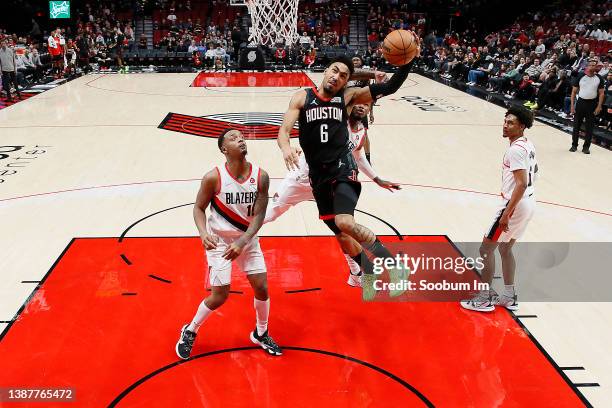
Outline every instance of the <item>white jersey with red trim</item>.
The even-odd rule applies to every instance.
[[[367,130],[361,121],[357,124],[357,130],[352,130],[350,123],[347,125],[349,130],[349,148],[355,157],[356,159],[357,151],[363,146],[367,134]],[[298,164],[298,169],[292,171],[296,174],[290,173],[290,177],[294,178],[298,181],[303,181],[308,182],[309,168],[303,153],[299,155]]]
[[[349,147],[354,156],[358,150],[363,146],[367,134],[367,130],[361,121],[357,121],[357,130],[353,130],[349,122],[348,126],[349,130]]]
[[[211,233],[223,236],[235,236],[240,235],[247,230],[250,223],[254,217],[254,207],[258,192],[260,173],[260,168],[250,163],[250,170],[248,177],[242,182],[236,180],[229,171],[226,164],[222,166],[216,166],[219,178],[219,186],[217,191],[211,202],[211,210],[208,220],[207,225]]]
[[[504,199],[509,200],[515,187],[515,183],[513,171],[523,169],[527,171],[528,183],[523,197],[533,195],[534,191],[534,184],[538,169],[535,147],[532,142],[523,136],[513,142],[506,151],[503,159],[502,174],[502,187],[501,194]]]

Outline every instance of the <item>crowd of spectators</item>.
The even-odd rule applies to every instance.
[[[546,109],[557,112],[561,117],[567,117],[570,112],[570,93],[575,78],[584,71],[590,61],[595,61],[597,74],[607,81],[607,86],[612,85],[612,75],[609,71],[609,64],[612,57],[612,29],[610,25],[612,14],[612,3],[584,2],[577,11],[570,13],[560,10],[546,15],[540,11],[520,18],[509,28],[485,35],[471,30],[439,36],[431,30],[423,39],[423,62],[427,71],[436,73],[445,79],[463,81],[470,87],[481,86],[489,92],[499,92],[507,97],[523,100],[526,107],[536,110]],[[612,97],[605,103],[612,109]]]
[[[36,21],[32,19],[32,28],[27,35],[19,35],[0,29],[0,40],[5,58],[13,58],[15,67],[14,76],[8,74],[13,65],[4,64],[2,79],[2,95],[11,100],[13,92],[19,96],[19,90],[42,81],[45,77],[57,79],[74,75],[78,72],[88,72],[95,68],[108,69],[112,66],[123,67],[123,54],[126,50],[135,49],[136,45],[135,31],[132,25],[133,13],[130,9],[131,1],[106,1],[84,4],[82,8],[76,10],[77,23],[57,26],[49,32],[43,32]]]
[[[230,6],[224,0],[179,2],[158,0],[153,16],[154,33],[153,37],[154,47],[163,50],[191,53],[195,66],[220,68],[238,60],[240,48],[248,44],[248,31],[249,17],[245,7]],[[271,45],[264,48],[270,61],[280,64],[301,65],[307,67],[312,65],[317,57],[315,49],[332,46],[349,46],[349,13],[347,3],[343,0],[334,0],[315,4],[299,4],[297,23],[298,41],[294,44],[286,44],[281,38],[270,40]]]

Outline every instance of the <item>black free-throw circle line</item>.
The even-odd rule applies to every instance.
[[[301,347],[283,346],[283,349],[288,350],[300,351],[326,355],[350,361],[362,365],[388,377],[412,392],[415,395],[428,407],[433,408],[434,404],[413,386],[404,380],[384,369],[373,364],[348,356],[328,351]],[[187,360],[176,361],[150,373],[132,384],[118,395],[108,406],[113,408],[132,391],[148,380],[163,372],[182,364],[186,364],[196,359],[231,352],[253,350],[258,350],[260,347],[242,347],[218,350],[210,352],[199,354]]]
[[[123,231],[118,240],[118,242],[122,242],[128,232],[135,226],[141,222],[149,218],[161,213],[178,208],[195,204],[195,202],[191,202],[193,203],[190,203],[179,205],[164,209],[148,215],[140,219],[133,223]]]
[[[403,236],[400,233],[393,225],[386,221],[374,215],[362,210],[356,209],[355,210],[355,211],[368,215],[380,221],[389,227],[396,235],[401,240],[403,240]],[[312,200],[308,200],[308,201],[315,202],[315,200],[310,199]]]
[[[394,233],[398,236],[399,240],[403,240],[403,236],[400,233],[393,225],[386,221],[374,215],[364,211],[363,210],[355,209],[355,211],[368,215],[380,221],[386,225],[393,230]]]
[[[118,242],[122,242],[128,232],[134,227],[141,222],[149,218],[164,212],[178,208],[190,205],[194,205],[195,202],[192,203],[182,204],[158,211],[154,213],[148,215],[131,224],[131,225],[124,230],[118,239]],[[386,221],[374,215],[362,210],[355,209],[355,211],[368,215],[380,221],[386,225],[397,235],[400,240],[403,240],[403,237],[397,229],[393,225]],[[308,201],[314,201],[313,199]]]

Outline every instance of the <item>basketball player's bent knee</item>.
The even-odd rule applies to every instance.
[[[254,293],[254,297],[259,300],[267,300],[269,296],[268,292],[267,275],[264,271],[263,273],[248,274],[247,276],[249,280]]]
[[[355,225],[355,221],[353,216],[349,214],[339,214],[335,216],[335,223],[339,230],[346,234],[350,234],[353,229]]]
[[[211,294],[207,297],[205,301],[206,305],[210,310],[214,310],[218,308],[224,304],[228,298],[230,287],[228,284],[223,286],[213,286],[211,290]]]

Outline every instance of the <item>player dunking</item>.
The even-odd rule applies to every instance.
[[[353,215],[361,189],[360,184],[357,179],[357,166],[348,146],[347,109],[356,104],[369,104],[377,98],[392,94],[398,90],[410,72],[413,62],[403,66],[385,83],[372,84],[367,87],[345,89],[346,84],[354,70],[352,61],[346,57],[340,57],[332,62],[325,71],[323,82],[316,88],[297,91],[292,97],[278,136],[278,142],[288,169],[292,171],[298,164],[300,150],[290,144],[290,131],[299,118],[299,141],[309,167],[310,182],[320,217],[336,235],[345,251],[359,264],[363,272],[363,299],[372,299],[376,294],[373,284],[375,280],[372,263],[364,253],[362,247],[375,257],[382,258],[391,257],[391,253],[382,244],[371,230],[355,222]],[[406,278],[406,271],[401,268],[389,270],[391,281],[396,282]],[[396,291],[395,296],[400,294],[404,291]],[[360,246],[352,245],[355,240]]]
[[[534,183],[538,170],[535,148],[532,142],[523,135],[525,129],[531,128],[533,121],[533,116],[531,112],[521,108],[512,107],[506,112],[503,129],[503,137],[509,139],[510,145],[506,151],[503,160],[501,201],[493,222],[483,240],[480,251],[484,266],[482,272],[482,281],[491,285],[495,270],[495,249],[498,248],[501,256],[504,285],[504,290],[501,297],[492,289],[482,291],[472,298],[461,302],[461,306],[467,309],[484,312],[494,311],[496,305],[500,305],[510,310],[518,310],[518,304],[514,286],[515,269],[516,265],[512,250],[514,243],[521,237],[533,215],[535,207],[534,188]]]
[[[209,267],[210,296],[202,301],[191,323],[183,326],[179,340],[176,345],[176,353],[182,359],[189,359],[197,332],[208,316],[225,302],[229,294],[231,277],[231,265],[234,260],[246,275],[254,291],[254,306],[256,313],[256,328],[250,335],[251,342],[259,345],[271,355],[282,355],[282,350],[268,334],[268,320],[270,304],[267,287],[267,278],[266,267],[257,234],[262,225],[268,201],[269,176],[266,172],[246,160],[247,148],[243,135],[239,130],[227,129],[218,137],[218,147],[227,159],[224,166],[216,167],[205,175],[201,183],[194,208],[194,219],[204,246]],[[212,207],[207,221],[204,213],[210,203]]]
[[[312,189],[309,183],[309,169],[303,154],[299,158],[298,168],[290,171],[281,182],[271,204],[267,208],[264,223],[273,221],[293,206],[301,202],[313,199]],[[381,187],[391,190],[401,188],[399,184],[384,180],[377,176],[367,159],[364,147],[367,136],[367,130],[363,123],[363,119],[368,117],[369,106],[364,104],[353,105],[349,118],[348,124],[349,134],[349,147],[357,164],[358,169]],[[352,286],[361,286],[361,271],[359,266],[349,255],[345,253],[350,272],[347,283]]]

